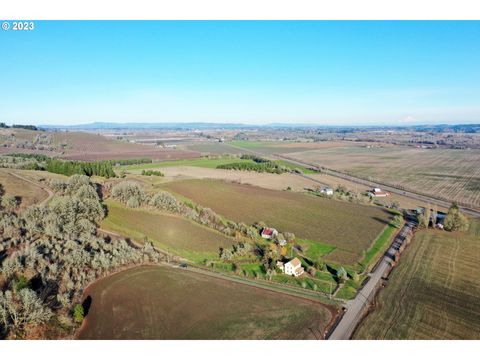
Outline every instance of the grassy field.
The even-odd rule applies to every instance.
[[[181,144],[181,147],[186,150],[192,151],[199,152],[203,154],[214,154],[218,155],[223,154],[241,154],[245,152],[240,149],[236,149],[224,143],[214,142],[192,142],[190,143]]]
[[[318,303],[219,279],[183,270],[156,266],[158,267],[142,267],[122,272],[101,280],[87,289],[86,295],[91,296],[92,304],[86,319],[86,323],[78,337],[82,339],[313,339],[321,335],[332,318],[331,308]]]
[[[477,275],[480,270],[479,256],[480,252],[480,221],[472,222],[470,231],[466,233],[450,233],[437,230],[426,230],[417,232],[399,265],[394,271],[386,288],[381,290],[377,307],[365,320],[355,335],[357,339],[480,339],[480,280]]]
[[[15,196],[19,198],[21,202],[20,207],[25,208],[33,204],[38,203],[47,198],[48,194],[45,190],[41,189],[40,187],[23,180],[13,175],[15,171],[8,169],[0,169],[0,184],[2,185],[4,190],[7,195]],[[22,173],[24,171],[17,171],[15,172]]]
[[[473,206],[480,207],[480,167],[477,162],[480,157],[480,150],[426,149],[419,149],[411,147],[387,146],[380,148],[369,148],[362,146],[350,146],[329,148],[325,149],[304,151],[288,154],[289,157],[302,161],[349,173],[353,175],[374,181],[376,180],[390,184],[397,187],[421,192],[453,201],[453,200]]]
[[[127,208],[115,201],[107,200],[106,203],[108,207],[108,215],[101,224],[102,228],[118,233],[131,238],[141,244],[146,236],[151,241],[159,248],[196,262],[201,262],[205,259],[218,259],[219,247],[230,247],[233,243],[233,239],[223,235],[218,232],[205,227],[181,217],[142,209],[133,209]]]
[[[292,232],[299,238],[335,247],[329,256],[336,253],[345,255],[336,257],[334,261],[353,263],[358,260],[363,250],[368,249],[390,220],[391,215],[384,210],[374,206],[364,206],[306,195],[292,192],[271,190],[245,185],[209,180],[187,180],[167,183],[160,185],[168,190],[188,198],[201,205],[211,208],[218,213],[237,222],[252,224],[259,221],[263,221],[283,232]]]
[[[242,159],[234,157],[224,156],[226,157],[210,158],[206,157],[191,159],[184,159],[169,161],[164,161],[151,163],[130,165],[122,166],[122,169],[128,170],[129,172],[136,173],[149,169],[157,169],[169,167],[189,166],[213,169],[220,165],[224,165],[232,163],[240,163],[255,164],[254,160]],[[295,169],[307,174],[316,174],[316,171],[282,160],[274,160],[274,162],[289,169],[294,170]]]
[[[366,251],[365,256],[360,262],[365,266],[369,266],[367,265],[373,266],[388,248],[394,236],[398,230],[395,226],[390,224],[385,227],[384,231],[378,236],[378,237],[369,249]]]

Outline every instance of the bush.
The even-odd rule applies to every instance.
[[[396,215],[392,221],[392,225],[396,227],[396,228],[400,228],[403,224],[404,220],[402,216],[400,215]]]
[[[126,182],[121,182],[113,186],[111,193],[112,197],[120,201],[125,204],[132,198],[135,200],[131,200],[131,203],[135,202],[139,204],[142,204],[146,197],[145,193],[138,183],[128,181],[124,181]]]
[[[145,176],[158,176],[163,177],[164,175],[161,171],[149,170],[142,170],[142,172],[141,174]]]
[[[170,212],[175,213],[181,212],[184,207],[182,205],[174,196],[169,193],[164,191],[156,192],[152,197],[149,202],[149,206],[150,206],[158,210]]]
[[[17,278],[14,282],[14,288],[17,292],[29,286],[29,282],[27,278],[25,276],[21,275],[17,277]]]
[[[453,203],[449,209],[444,221],[444,226],[445,230],[450,231],[464,231],[468,230],[469,226],[469,222],[467,218],[461,213],[457,204]]]
[[[73,309],[73,316],[75,321],[79,323],[83,322],[84,318],[84,309],[82,305],[80,304],[76,304]]]

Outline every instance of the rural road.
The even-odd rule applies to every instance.
[[[350,339],[354,331],[360,323],[363,318],[365,310],[372,302],[377,291],[381,284],[385,275],[387,275],[391,268],[393,260],[398,250],[410,232],[413,226],[413,223],[407,223],[398,234],[374,271],[370,274],[370,278],[363,288],[359,291],[354,299],[348,302],[345,306],[346,310],[342,318],[328,338],[330,340],[346,340]]]

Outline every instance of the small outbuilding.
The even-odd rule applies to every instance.
[[[328,196],[332,196],[334,194],[334,190],[332,188],[328,187],[324,187],[320,189],[320,193]]]
[[[367,193],[372,197],[385,197],[390,195],[391,194],[379,188],[374,188]]]
[[[276,267],[280,269],[282,272],[283,274],[284,270],[284,263],[281,261],[277,261],[276,263]]]

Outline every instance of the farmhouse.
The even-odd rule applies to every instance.
[[[278,235],[278,231],[276,229],[272,228],[265,227],[264,229],[263,227],[261,234],[262,238],[267,239],[271,239]]]
[[[286,275],[292,275],[296,277],[301,276],[304,272],[304,270],[299,259],[295,258],[285,264],[284,267],[284,271]]]
[[[368,192],[371,197],[385,197],[390,195],[390,193],[384,191],[379,188],[374,188]]]

